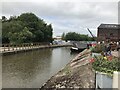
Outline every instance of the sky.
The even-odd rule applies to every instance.
[[[95,36],[97,35],[97,27],[101,24],[117,24],[118,22],[118,0],[110,0],[105,2],[105,0],[97,0],[99,1],[91,0],[93,1],[89,0],[77,0],[55,0],[24,0],[26,1],[18,0],[9,0],[9,3],[7,0],[3,0],[1,1],[2,7],[2,13],[0,13],[0,15],[3,15],[7,17],[7,18],[11,16],[17,16],[21,14],[22,13],[31,12],[38,16],[38,17],[42,19],[49,24],[52,24],[53,28],[53,36],[61,36],[64,31],[64,33],[71,32],[76,32],[81,34],[85,34],[91,36],[89,32],[87,30],[88,27]]]

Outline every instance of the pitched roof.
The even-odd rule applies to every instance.
[[[120,29],[120,24],[102,24],[97,28],[102,29]]]

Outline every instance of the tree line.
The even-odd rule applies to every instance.
[[[42,42],[52,42],[53,29],[51,24],[47,24],[43,19],[38,18],[35,14],[31,13],[24,13],[19,16],[12,16],[8,19],[4,16],[2,16],[2,43],[10,43],[14,44],[27,43]]]
[[[65,34],[64,32],[62,35],[62,39],[66,41],[70,40],[73,41],[94,41],[94,38],[91,37],[87,35],[81,34],[74,32],[69,32]]]

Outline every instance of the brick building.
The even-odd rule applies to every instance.
[[[101,24],[98,28],[97,37],[97,41],[99,42],[104,41],[107,42],[105,41],[115,42],[119,42],[120,40],[120,24]]]

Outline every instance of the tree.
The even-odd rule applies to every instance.
[[[62,40],[65,40],[65,34],[64,31],[61,37],[62,37]]]
[[[79,39],[80,38],[78,33],[72,32],[68,32],[65,37],[66,42],[68,40],[78,41]]]
[[[2,22],[8,21],[6,20],[8,19],[4,16],[2,16]]]
[[[33,35],[32,32],[31,33],[27,27],[23,27],[25,28],[20,32],[19,37],[20,41],[23,43],[27,43],[31,41],[30,39],[31,39]]]
[[[9,22],[5,22],[3,23],[2,21],[2,43],[9,43],[10,41],[8,35],[10,27],[10,23]]]
[[[65,36],[65,38],[66,42],[67,40],[78,41],[93,41],[92,37],[90,37],[87,35],[81,34],[74,32],[68,32]]]
[[[17,16],[10,16],[9,21],[8,19],[9,23],[11,21],[16,21],[17,20]]]
[[[51,24],[50,24],[46,26],[46,29],[44,33],[45,34],[45,38],[47,41],[48,43],[48,41],[52,42],[53,29]]]
[[[22,31],[24,27],[23,28],[23,23],[20,21],[12,21],[8,23],[8,31],[7,29],[8,32],[6,34],[10,41],[10,43],[14,44],[19,43],[21,43],[20,39],[21,31]],[[22,38],[22,37],[21,36],[21,38]]]
[[[52,40],[53,29],[51,24],[47,24],[43,19],[38,18],[35,14],[31,13],[24,13],[19,16],[12,16],[7,20],[6,20],[4,15],[3,17],[4,22],[2,22],[2,24],[3,30],[2,28],[3,34],[2,39],[3,43],[17,43],[32,42],[32,43],[35,42],[51,42]]]

